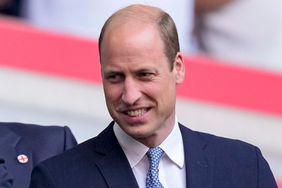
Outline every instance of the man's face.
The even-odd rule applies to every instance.
[[[101,69],[103,77],[103,85],[107,107],[111,116],[127,134],[146,145],[151,145],[160,144],[168,135],[173,127],[175,119],[176,84],[182,82],[184,75],[184,69],[181,55],[177,54],[173,71],[170,67],[172,62],[168,62],[168,58],[164,55],[164,45],[155,27],[142,24],[135,24],[128,24],[108,30],[105,34],[101,50]]]

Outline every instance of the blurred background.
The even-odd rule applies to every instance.
[[[176,22],[180,40],[181,50],[185,56],[186,70],[186,78],[184,83],[178,88],[177,111],[179,121],[193,130],[203,131],[225,137],[239,139],[259,146],[263,154],[268,161],[281,188],[282,174],[282,97],[282,0],[180,0],[176,1],[164,0],[139,1],[129,0],[120,1],[108,0],[99,1],[89,0],[80,1],[76,0],[0,0],[0,121],[6,121],[30,123],[45,125],[66,125],[70,127],[77,138],[78,142],[82,142],[96,135],[107,126],[111,119],[106,109],[100,77],[100,71],[97,42],[101,27],[107,18],[116,10],[132,3],[141,3],[160,7],[169,13]]]

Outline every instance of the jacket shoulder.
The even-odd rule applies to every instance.
[[[24,148],[28,148],[36,152],[37,154],[42,152],[43,154],[46,153],[48,157],[50,152],[55,154],[60,153],[76,145],[77,143],[75,138],[69,127],[65,126],[46,126],[33,124],[15,123],[14,122],[4,123],[0,123],[0,127],[2,126],[20,137],[20,140],[18,145],[19,149]]]
[[[210,161],[213,166],[215,172],[217,172],[215,178],[216,187],[232,187],[231,184],[234,187],[267,187],[272,188],[277,187],[276,183],[270,168],[267,162],[258,147],[240,140],[226,138],[206,133],[201,132],[193,131],[185,127],[180,127],[183,135],[184,145],[186,144],[186,149],[188,150],[188,154],[197,152],[202,154],[208,159],[210,159]],[[193,159],[197,159],[198,156]]]
[[[180,124],[180,128],[183,136],[186,137],[186,136],[191,138],[188,139],[195,141],[194,142],[198,141],[199,142],[205,143],[206,147],[211,147],[212,149],[219,150],[223,149],[230,150],[238,149],[239,150],[255,150],[258,148],[257,147],[249,143],[245,142],[241,140],[223,137],[208,133],[196,131],[190,129]]]

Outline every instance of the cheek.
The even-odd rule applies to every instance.
[[[161,84],[160,82],[158,85],[158,87],[156,87],[155,92],[157,95],[157,99],[162,105],[167,106],[171,105],[171,102],[172,104],[174,100],[175,102],[176,92],[176,86],[174,80],[168,77],[170,79],[164,79]]]
[[[121,93],[119,88],[118,87],[114,87],[106,85],[104,85],[104,93],[106,101],[108,104],[109,105],[113,105],[120,99]]]
[[[158,94],[163,96],[164,95],[169,95],[170,93],[175,91],[175,82],[172,77],[171,75],[167,75],[167,77],[164,77],[164,78],[160,80],[160,82],[156,84],[155,89],[156,91],[157,89]]]
[[[173,91],[170,85],[171,85],[169,80],[165,80],[163,81],[156,82],[149,84],[148,84],[144,87],[144,93],[152,99],[156,101],[158,101],[158,103],[163,103],[168,100],[171,100],[169,99],[172,92]]]

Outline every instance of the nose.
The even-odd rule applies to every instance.
[[[128,78],[126,80],[125,78],[124,84],[122,96],[122,100],[125,104],[129,105],[133,105],[141,96],[140,87],[139,89],[138,85],[134,79]]]

